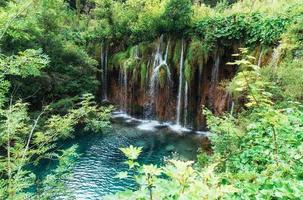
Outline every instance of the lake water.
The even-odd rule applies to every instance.
[[[204,148],[207,143],[207,139],[200,135],[188,132],[184,133],[177,133],[172,131],[166,126],[160,124],[150,123],[155,125],[151,129],[147,129],[149,122],[146,126],[140,122],[133,121],[122,119],[116,119],[112,126],[104,133],[87,133],[64,145],[79,144],[78,152],[80,156],[72,170],[71,177],[65,182],[77,200],[91,200],[102,199],[102,196],[127,189],[132,189],[136,187],[132,179],[125,179],[121,180],[114,177],[118,172],[127,171],[127,166],[123,163],[126,159],[119,149],[121,147],[127,147],[131,145],[143,147],[143,151],[139,158],[139,163],[149,164],[162,165],[165,159],[174,156],[188,160],[195,160],[199,148]]]

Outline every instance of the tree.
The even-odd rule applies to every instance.
[[[171,32],[177,32],[185,30],[190,25],[192,13],[192,5],[191,0],[169,0],[165,7],[165,11],[163,15],[163,29],[168,31]]]

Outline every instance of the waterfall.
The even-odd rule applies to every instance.
[[[202,78],[203,72],[203,61],[199,64],[198,73],[198,92],[197,90],[198,102],[197,100],[198,104],[198,108],[200,106],[202,98],[202,86],[203,76]],[[199,111],[196,113],[200,113]]]
[[[127,111],[127,107],[128,103],[127,105],[128,97],[128,83],[127,74],[127,70],[124,66],[124,71],[123,75],[124,74],[123,78],[123,82],[124,88],[123,86],[124,90],[124,96],[123,100],[124,104],[123,106],[125,110],[126,111]]]
[[[169,45],[170,41],[168,40],[167,44],[166,49],[164,60],[164,62],[167,66],[168,53]]]
[[[104,99],[104,89],[105,91],[104,82],[104,68],[103,70],[104,66],[104,55],[103,42],[100,47],[100,64],[101,78],[100,76],[101,83],[101,87],[102,91],[101,92],[101,97],[103,101]]]
[[[231,112],[233,106],[232,93],[231,92],[227,90],[226,93],[226,97],[227,111]]]
[[[231,104],[230,114],[232,117],[234,110],[234,102],[233,100]]]
[[[123,97],[124,96],[123,93],[124,89],[123,85],[124,87],[123,82],[123,77],[124,75],[121,67],[120,66],[118,81],[120,90],[118,91],[120,92],[119,99],[120,97],[119,102],[120,110],[121,112],[124,104]]]
[[[220,57],[219,53],[217,53],[214,64],[212,70],[211,74],[211,78],[210,95],[209,93],[210,100],[210,104],[214,110],[215,105],[215,101],[216,91],[215,92],[218,83],[219,77],[219,71],[220,61]]]
[[[139,56],[139,47],[137,44],[135,47],[134,58],[136,59],[140,59]]]
[[[218,81],[219,73],[220,57],[221,56],[217,55],[216,58],[214,65],[214,67],[212,71],[211,78],[211,80],[212,86],[216,87],[215,86],[217,85]]]
[[[181,106],[182,92],[183,76],[184,57],[184,40],[182,37],[181,48],[181,53],[179,69],[179,84],[177,100],[177,111],[176,124],[179,125],[180,125],[181,121],[180,122],[181,110]]]
[[[108,74],[107,70],[108,60],[108,46],[103,43],[101,45],[100,62],[101,75],[102,93],[102,99],[103,101],[107,101],[107,82]]]
[[[120,111],[127,111],[127,99],[128,85],[127,74],[127,70],[125,68],[121,67],[120,66],[119,75],[119,82],[120,92],[119,99]]]
[[[164,68],[166,70],[167,76],[167,80],[169,84],[171,81],[171,73],[169,68],[167,64],[160,64],[160,65],[156,67],[153,71],[150,83],[150,89],[151,87],[150,93],[151,97],[155,97],[156,88],[159,78],[159,72],[161,68]]]
[[[201,62],[199,65],[198,74],[199,72],[198,79],[198,93],[200,94],[201,89],[202,85],[201,83],[202,81],[202,75],[203,69],[203,65]]]
[[[258,67],[261,67],[262,63],[263,51],[262,45],[260,48],[260,52],[258,60],[258,65],[257,63]]]
[[[234,102],[232,98],[232,93],[231,92],[227,90],[226,92],[227,92],[226,96],[227,94],[227,102],[226,100],[227,104],[227,111],[231,114],[229,115],[233,115],[234,106]]]
[[[164,58],[163,57],[163,53],[161,47],[162,45],[163,47],[163,35],[161,35],[158,41],[156,52],[154,58],[152,75],[150,80],[149,87],[149,98],[150,96],[149,102],[147,106],[147,111],[146,116],[149,117],[153,114],[155,104],[155,100],[157,91],[157,87],[159,82],[159,73],[161,68],[162,68],[166,71],[167,79],[168,83],[171,83],[171,73],[169,67],[167,63],[168,54],[169,46],[169,40],[167,43],[165,51]]]
[[[119,78],[119,84],[121,89],[120,92],[120,107],[121,111],[127,112],[128,102],[128,74],[127,69],[123,64],[121,67],[120,65]],[[140,59],[139,54],[139,47],[137,44],[131,52],[131,57],[136,58],[134,59],[138,60]]]
[[[184,125],[185,127],[188,123],[187,124],[188,116],[188,88],[189,90],[188,86],[188,82],[186,80],[185,84],[185,88],[184,101]]]
[[[163,61],[162,57],[162,53],[161,48],[163,41],[163,35],[161,35],[158,41],[157,48],[155,55],[153,66],[153,69],[157,67],[155,66],[157,66]]]
[[[272,58],[270,62],[270,66],[274,67],[275,69],[278,65],[280,60],[280,58],[282,54],[282,44],[279,44],[274,50],[272,56]]]

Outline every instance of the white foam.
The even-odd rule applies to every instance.
[[[197,131],[195,132],[198,136],[199,135],[207,137],[211,136],[211,132],[207,131]]]
[[[112,118],[120,118],[124,119],[126,123],[134,123],[132,122],[140,123],[137,127],[139,130],[146,131],[154,132],[158,130],[159,129],[168,127],[171,131],[179,134],[191,132],[192,130],[178,124],[172,124],[172,122],[161,122],[154,120],[144,120],[136,118],[133,117],[124,112],[120,111],[116,111],[112,113]],[[208,137],[211,135],[211,132],[205,131],[195,131],[196,134],[201,136]]]
[[[152,132],[157,130],[157,127],[161,126],[161,123],[158,121],[153,120],[149,121],[142,121],[142,123],[136,127],[140,130],[147,131],[152,131]]]
[[[179,133],[190,132],[191,130],[178,124],[172,124],[174,125],[169,125],[169,129],[173,131],[174,132]]]
[[[124,112],[116,111],[112,113],[112,118],[120,118],[127,119],[131,119],[132,117],[126,113]]]

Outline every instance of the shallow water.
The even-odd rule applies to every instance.
[[[124,190],[128,188],[132,189],[136,187],[134,183],[131,179],[121,180],[113,177],[119,172],[127,170],[127,166],[124,164],[125,158],[119,149],[121,147],[126,147],[130,145],[139,146],[143,147],[143,151],[139,158],[139,162],[147,164],[150,163],[158,165],[163,164],[165,157],[171,157],[176,152],[178,156],[188,160],[195,160],[198,149],[201,147],[203,138],[195,134],[176,134],[167,128],[153,129],[153,131],[148,131],[140,130],[137,125],[125,123],[123,124],[119,123],[114,123],[111,128],[102,134],[87,134],[76,139],[71,143],[79,145],[80,158],[77,160],[70,177],[66,182],[67,185],[77,200],[89,200],[102,199],[102,196]],[[70,143],[65,146],[72,145]]]

